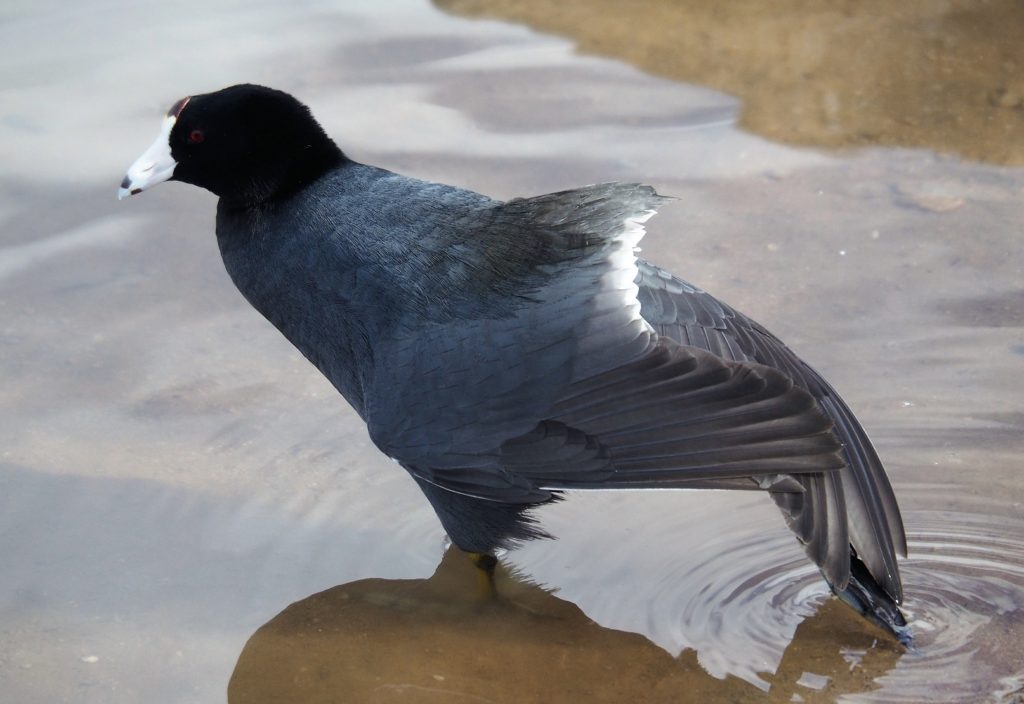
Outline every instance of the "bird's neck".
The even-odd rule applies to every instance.
[[[230,189],[220,193],[221,201],[234,209],[258,208],[287,198],[314,182],[328,172],[350,161],[341,149],[326,135],[321,135],[273,159],[268,159],[250,165],[246,168],[247,178],[232,185]]]
[[[280,237],[280,222],[273,206],[233,208],[222,200],[218,207],[217,238],[225,266],[232,280],[246,299],[325,375],[359,413],[363,412],[363,387],[373,367],[373,349],[370,343],[379,333],[381,311],[370,312],[365,287],[358,286],[355,261],[348,261],[334,250],[329,257],[324,255],[313,239]]]

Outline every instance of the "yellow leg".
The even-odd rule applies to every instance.
[[[496,592],[494,578],[497,559],[492,555],[484,553],[468,553],[469,557],[478,570],[478,584],[480,595],[486,598],[492,598],[496,597]]]

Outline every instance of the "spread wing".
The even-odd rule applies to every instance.
[[[789,503],[791,521],[833,583],[845,585],[849,572],[849,544],[840,481],[827,478],[844,465],[830,418],[808,389],[796,383],[786,370],[740,354],[739,342],[723,336],[722,345],[736,344],[736,353],[661,333],[649,322],[643,293],[645,268],[639,268],[633,249],[643,233],[640,224],[662,200],[648,186],[608,184],[496,205],[478,219],[476,238],[505,253],[518,266],[502,272],[502,281],[518,280],[517,305],[493,317],[438,319],[404,330],[386,345],[387,354],[376,361],[373,383],[367,394],[366,418],[374,441],[422,481],[452,492],[503,503],[532,503],[549,499],[557,489],[612,487],[705,487],[769,489]],[[483,257],[463,263],[486,280],[492,271]]]
[[[906,537],[900,513],[890,484],[879,458],[862,427],[841,397],[818,373],[763,327],[701,290],[646,262],[639,261],[637,281],[643,316],[659,334],[683,344],[709,350],[723,359],[758,362],[779,371],[813,396],[819,408],[832,422],[842,445],[843,467],[839,473],[819,476],[807,475],[798,479],[805,489],[803,493],[773,494],[790,524],[811,550],[820,550],[815,538],[823,532],[818,522],[839,522],[842,516],[832,510],[833,505],[845,506],[845,523],[848,527],[850,542],[871,573],[894,599],[901,601],[902,593],[895,553],[906,554]]]

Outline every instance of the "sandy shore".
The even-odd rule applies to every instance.
[[[711,3],[700,0],[564,0],[434,0],[439,7],[460,15],[522,22],[538,30],[570,37],[582,52],[623,59],[655,75],[708,86],[742,98],[741,126],[771,139],[793,144],[839,147],[881,145],[920,147],[1000,164],[1024,165],[1024,5],[1013,0],[936,2],[929,0],[848,2],[840,0]]]

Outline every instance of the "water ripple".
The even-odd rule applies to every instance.
[[[915,647],[902,658],[900,666],[878,677],[879,690],[868,697],[887,702],[978,701],[979,696],[998,695],[1000,681],[1008,694],[1014,682],[1024,682],[1024,651],[1012,632],[1024,624],[1024,521],[1018,518],[954,511],[922,510],[908,512],[910,558],[901,564],[906,593],[905,612],[915,638]],[[676,593],[670,610],[656,616],[672,624],[681,639],[704,633],[700,662],[714,673],[732,672],[750,678],[744,667],[753,651],[769,663],[792,616],[809,617],[827,596],[827,590],[816,569],[799,557],[766,564],[770,555],[781,548],[775,536],[751,535],[741,544],[735,544],[705,562],[679,565],[661,584],[666,589],[695,581],[702,572],[710,582],[694,594]],[[741,662],[733,659],[733,653],[746,651]],[[753,572],[746,568],[752,564],[762,566]]]
[[[607,546],[613,533],[617,534],[616,549],[610,553],[567,538],[572,545],[551,546],[543,558],[523,567],[552,586],[564,587],[560,594],[578,603],[592,619],[606,626],[641,632],[670,651],[693,647],[703,668],[716,677],[734,675],[772,692],[779,682],[783,659],[801,622],[809,622],[829,596],[827,584],[785,530],[773,530],[771,521],[755,502],[708,495],[701,510],[664,510],[647,495],[647,513],[610,524],[605,518],[631,506],[602,503],[597,511],[608,528],[578,512],[571,520],[578,531],[582,523],[593,546]],[[823,628],[822,648],[837,649],[845,665],[878,688],[858,695],[876,701],[1012,701],[1024,680],[1024,654],[1017,637],[1024,627],[1024,521],[1018,507],[986,497],[957,497],[957,511],[921,507],[942,506],[956,487],[925,485],[902,488],[911,557],[900,562],[906,594],[904,609],[915,638],[915,647],[904,654],[879,631],[855,616],[841,622],[833,612],[812,628]],[[896,652],[879,668],[879,659],[864,653],[880,649]],[[605,573],[584,577],[579,574],[597,562]],[[682,546],[666,545],[665,536],[685,536]],[[566,547],[575,555],[566,560]],[[872,644],[866,652],[859,643]]]
[[[885,701],[976,701],[987,692],[997,698],[989,701],[1011,701],[1010,679],[1024,682],[1024,653],[1010,627],[1024,625],[1024,520],[1014,517],[958,511],[919,510],[908,515],[910,559],[904,563],[903,576],[907,588],[906,613],[916,639],[916,648],[906,656],[904,665],[881,679]],[[1006,685],[1005,700],[994,687],[1002,681]],[[938,682],[944,685],[936,692]]]

